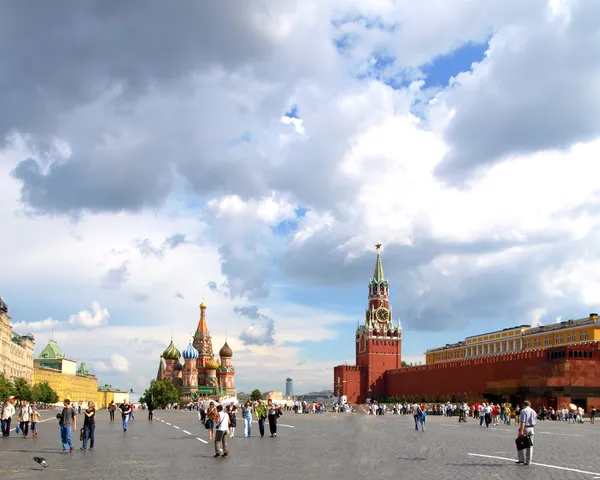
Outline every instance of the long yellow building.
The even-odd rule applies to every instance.
[[[14,380],[18,378],[23,378],[30,384],[32,384],[33,368],[34,342],[33,334],[21,335],[14,333],[11,323],[11,319],[8,315],[8,307],[0,296],[0,372],[7,380]]]
[[[589,317],[562,322],[552,325],[541,326],[533,328],[529,325],[521,325],[483,334],[468,337],[463,341],[426,351],[426,364],[432,364],[457,360],[477,358],[508,353],[524,351],[563,345],[569,345],[593,341],[600,341],[600,325],[597,321],[599,315],[593,312]]]
[[[47,383],[57,394],[61,403],[65,398],[75,402],[98,402],[98,381],[96,376],[89,373],[86,366],[85,362],[82,361],[78,369],[75,361],[67,359],[55,341],[51,339],[36,360],[34,360],[33,377],[33,381],[34,385],[38,383]]]

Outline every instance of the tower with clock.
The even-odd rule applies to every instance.
[[[392,308],[389,301],[389,287],[388,282],[385,278],[381,255],[381,246],[379,242],[376,246],[377,253],[374,273],[368,287],[368,307],[365,312],[365,323],[357,327],[356,336],[356,365],[362,368],[365,374],[365,379],[367,390],[367,398],[380,398],[385,395],[385,381],[384,377],[385,371],[401,367],[401,356],[402,332],[398,322],[395,326],[392,320]]]

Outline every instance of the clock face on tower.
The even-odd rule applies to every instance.
[[[376,316],[377,320],[381,323],[387,323],[389,320],[389,316],[390,318],[389,312],[386,308],[382,307],[379,307],[376,311]]]

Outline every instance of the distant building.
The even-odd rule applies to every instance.
[[[47,345],[33,362],[33,384],[46,383],[57,393],[60,401],[68,399],[74,402],[86,402],[90,401],[97,402],[98,398],[98,381],[96,376],[88,372],[85,362],[81,362],[77,369],[77,361],[68,359],[62,351],[54,339],[50,339]]]
[[[33,381],[33,368],[34,338],[32,334],[23,335],[19,335],[13,332],[11,320],[7,313],[9,309],[0,296],[0,373],[4,375],[6,379],[11,380],[18,378],[23,378],[31,385]]]
[[[270,399],[274,401],[279,401],[283,400],[283,394],[284,393],[280,392],[268,391],[270,392],[263,393],[263,398],[264,400],[268,400]]]
[[[97,407],[98,409],[105,408],[109,405],[111,401],[118,405],[125,402],[129,402],[130,396],[129,392],[113,388],[112,385],[105,385],[98,388],[98,394]]]
[[[334,403],[333,390],[323,390],[322,391],[312,392],[298,396],[303,400],[309,403],[315,402],[320,403],[330,404]]]
[[[293,392],[293,379],[291,378],[287,378],[286,381],[286,397],[291,397],[294,395]]]

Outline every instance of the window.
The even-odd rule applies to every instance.
[[[546,346],[551,346],[552,344],[552,337],[548,336],[549,337],[545,337],[544,344]]]
[[[579,337],[579,341],[583,341],[588,340],[588,332],[586,331],[582,332],[580,332]]]

